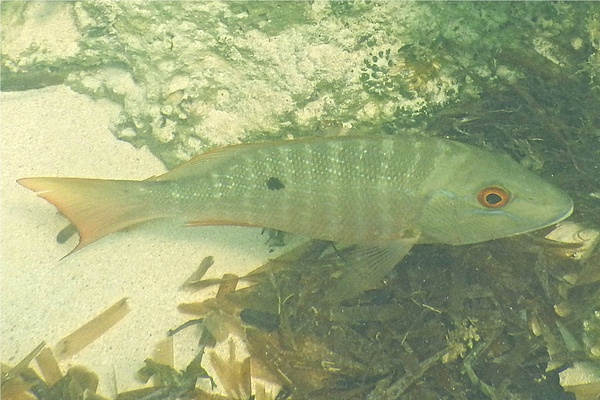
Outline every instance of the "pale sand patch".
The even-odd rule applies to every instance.
[[[113,396],[115,384],[119,391],[141,386],[134,379],[134,374],[151,354],[154,345],[172,328],[189,319],[176,311],[177,304],[199,298],[179,291],[179,286],[196,268],[205,256],[213,255],[216,262],[207,275],[216,278],[225,272],[244,273],[279,253],[269,253],[259,229],[227,227],[184,228],[162,223],[153,223],[107,237],[60,261],[74,247],[77,239],[73,238],[66,244],[56,244],[55,236],[67,223],[49,204],[15,182],[18,178],[36,176],[68,176],[139,179],[162,173],[165,167],[145,149],[135,149],[130,144],[118,141],[108,130],[110,120],[118,115],[119,108],[107,101],[94,101],[65,87],[59,86],[39,90],[1,94],[0,184],[1,192],[1,297],[0,297],[2,362],[16,363],[44,339],[52,347],[61,339],[123,297],[128,297],[131,312],[109,332],[75,356],[62,364],[63,368],[76,364],[86,365],[100,375],[100,393]],[[196,352],[197,330],[193,327],[175,337],[177,367],[184,368]]]

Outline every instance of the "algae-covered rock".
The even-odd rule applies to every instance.
[[[121,116],[112,128],[115,135],[138,146],[147,145],[169,168],[212,145],[249,140],[253,137],[282,137],[311,134],[353,126],[388,124],[392,129],[430,126],[433,112],[464,100],[480,98],[487,82],[514,82],[529,72],[511,59],[533,53],[543,65],[539,73],[585,74],[591,78],[597,76],[598,16],[587,4],[467,3],[432,3],[376,2],[367,0],[336,2],[152,2],[8,3],[3,6],[2,90],[19,90],[63,83],[77,91],[98,98],[108,98],[122,106]]]

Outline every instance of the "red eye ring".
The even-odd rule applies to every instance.
[[[478,193],[477,198],[478,202],[482,205],[487,208],[498,208],[502,207],[508,203],[511,197],[508,191],[502,188],[495,186],[487,187],[483,189]]]

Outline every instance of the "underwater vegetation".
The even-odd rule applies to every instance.
[[[487,245],[418,247],[379,287],[351,300],[336,303],[324,302],[328,290],[335,283],[345,249],[335,249],[330,242],[311,241],[271,261],[244,277],[227,274],[221,279],[202,280],[203,273],[213,264],[210,257],[203,261],[197,274],[184,283],[184,289],[202,290],[212,285],[220,285],[215,297],[201,302],[180,304],[180,311],[195,318],[168,333],[175,338],[180,330],[200,326],[198,355],[184,370],[176,370],[171,363],[148,359],[139,374],[143,383],[154,377],[154,385],[118,395],[116,399],[268,399],[396,399],[480,399],[563,399],[576,398],[563,390],[575,391],[578,399],[596,399],[600,391],[598,380],[586,382],[566,381],[560,374],[576,365],[593,373],[600,353],[600,276],[597,270],[599,252],[582,262],[566,258],[576,247],[529,236],[525,239],[508,239]],[[51,386],[26,367],[32,356],[13,369],[3,373],[3,392],[29,393],[31,399],[76,399],[95,374],[80,367],[74,367]],[[210,350],[218,343],[226,343],[232,335],[240,337],[247,347],[249,355],[239,360],[234,343],[229,342],[229,360]],[[195,386],[198,380],[208,380],[213,388],[218,385],[228,395],[220,397]],[[270,397],[261,382],[267,382],[281,389]],[[201,363],[206,354],[215,374],[212,378]],[[235,290],[239,282],[247,282],[250,286]]]
[[[591,228],[600,226],[600,9],[596,3],[552,3],[388,2],[360,1],[301,2],[154,2],[144,5],[125,2],[95,2],[51,4],[7,3],[2,8],[3,42],[1,69],[2,90],[26,90],[60,83],[96,98],[108,98],[123,108],[112,129],[117,138],[148,148],[170,168],[211,147],[240,141],[251,142],[274,138],[346,133],[366,127],[390,134],[438,135],[507,153],[570,194],[576,205],[571,220]],[[147,362],[145,373],[160,377],[158,387],[122,398],[152,398],[153,390],[168,398],[219,398],[196,390],[196,382],[209,380],[202,366],[221,365],[216,384],[228,381],[229,398],[269,398],[247,388],[256,375],[282,388],[276,398],[413,399],[597,399],[600,392],[600,254],[597,249],[582,260],[564,254],[577,247],[544,240],[540,234],[468,246],[422,246],[415,249],[378,288],[350,301],[331,305],[322,301],[339,267],[329,243],[311,243],[245,278],[252,287],[228,291],[210,302],[180,307],[204,326],[199,355],[233,331],[247,342],[250,361],[224,361],[212,355],[182,371],[161,363]],[[72,24],[64,26],[74,44],[60,49],[39,39],[20,47],[17,38],[25,29],[42,29],[64,14]],[[30,376],[23,368],[4,378],[2,389]],[[581,371],[592,378],[586,383],[568,374]],[[16,393],[32,391],[29,382]]]

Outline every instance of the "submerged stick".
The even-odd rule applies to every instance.
[[[71,357],[93,342],[112,327],[118,323],[130,310],[127,303],[127,298],[123,298],[106,310],[58,342],[55,347],[54,351],[58,358],[63,359]]]

